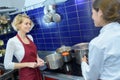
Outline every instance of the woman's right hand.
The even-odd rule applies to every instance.
[[[30,68],[36,68],[37,67],[37,63],[35,62],[29,62],[27,66]]]
[[[88,62],[87,57],[85,55],[82,59],[83,62]]]

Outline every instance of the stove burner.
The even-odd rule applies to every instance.
[[[48,68],[43,71],[46,71],[53,72],[66,74],[71,75],[78,76],[82,76],[81,65],[76,63],[75,59],[72,59],[71,61],[64,64],[61,68],[53,70],[49,69]]]

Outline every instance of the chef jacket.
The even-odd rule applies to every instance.
[[[82,73],[85,79],[86,80],[99,80],[97,79],[106,80],[120,80],[120,24],[117,22],[113,22],[111,23],[110,23],[102,27],[101,31],[100,29],[100,34],[92,40],[90,41],[89,46],[88,60],[88,64],[85,62],[83,62],[81,63]]]

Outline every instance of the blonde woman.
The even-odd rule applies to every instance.
[[[37,50],[36,46],[33,41],[33,39],[31,35],[27,35],[28,32],[32,29],[34,25],[30,18],[25,14],[18,14],[14,19],[12,23],[12,25],[15,31],[17,31],[17,35],[9,39],[7,43],[6,51],[4,61],[4,65],[6,69],[19,69],[19,80],[42,80],[42,76],[38,67],[42,66],[44,65],[44,61],[40,58],[39,57],[37,54]],[[14,62],[12,62],[13,56],[15,56],[19,62],[18,63]]]
[[[89,48],[88,59],[88,63],[87,65],[87,61],[86,57],[82,58],[82,72],[85,79],[86,80],[120,80],[120,47],[120,0],[94,0],[93,4],[92,13],[92,18],[96,27],[102,27],[102,29],[100,31],[99,35],[92,40],[90,41]]]

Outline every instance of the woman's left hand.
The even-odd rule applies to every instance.
[[[42,58],[37,58],[37,66],[39,67],[40,66],[44,66],[44,60],[40,59]]]

